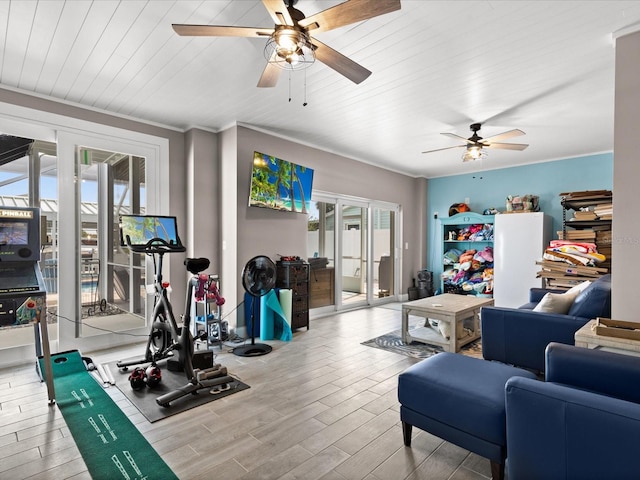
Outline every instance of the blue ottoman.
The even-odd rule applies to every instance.
[[[489,459],[494,480],[503,478],[506,452],[505,385],[509,378],[518,376],[536,379],[536,375],[531,372],[499,363],[448,352],[442,352],[415,364],[399,375],[398,384],[398,398],[401,405],[400,411],[405,445],[410,447],[412,426],[425,430],[449,442]]]

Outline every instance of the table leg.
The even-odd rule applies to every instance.
[[[479,335],[481,332],[481,311],[482,310],[478,309],[474,311],[474,335]]]
[[[457,352],[457,339],[458,319],[459,318],[455,317],[449,321],[450,325],[450,329],[449,346],[448,351],[455,353]]]
[[[401,335],[403,343],[407,344],[411,342],[408,341],[408,322],[409,310],[403,307],[402,310],[402,322]]]

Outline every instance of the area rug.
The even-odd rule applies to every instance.
[[[168,407],[162,407],[156,403],[156,399],[160,396],[184,386],[189,382],[183,372],[173,372],[165,368],[161,368],[162,376],[161,383],[153,388],[145,387],[139,390],[134,390],[131,386],[128,377],[135,367],[130,367],[126,372],[118,369],[116,363],[105,365],[112,373],[116,382],[116,386],[147,419],[151,423],[225,397],[250,388],[248,385],[236,379],[229,384],[230,388],[225,391],[211,393],[213,389],[202,389],[196,393],[191,393],[171,402]]]
[[[401,330],[396,330],[361,343],[363,345],[388,351],[415,358],[423,359],[445,350],[440,346],[427,344],[414,341],[408,344],[402,341]],[[462,347],[459,353],[478,358],[482,358],[481,339],[478,339]]]
[[[105,391],[89,374],[78,351],[69,351],[52,355],[52,370],[57,404],[86,465],[92,480],[132,479],[177,479],[176,476],[139,431]]]

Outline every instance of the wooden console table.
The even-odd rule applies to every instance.
[[[407,343],[414,341],[442,346],[445,351],[458,352],[461,347],[481,337],[480,318],[480,309],[484,306],[494,305],[493,298],[479,297],[468,295],[458,295],[449,293],[408,302],[402,304],[402,342]],[[428,325],[428,318],[448,322],[450,326],[450,335],[448,340]],[[419,327],[409,331],[408,318],[410,314],[423,317],[427,320],[424,327]],[[458,340],[458,330],[464,327],[469,328],[473,333]]]
[[[325,267],[323,268],[311,268],[310,273],[309,286],[310,308],[316,308],[335,304],[334,298],[335,296],[335,272],[333,267]]]

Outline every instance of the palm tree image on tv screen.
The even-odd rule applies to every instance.
[[[313,177],[313,169],[298,165],[291,162],[258,152],[254,152],[251,181],[249,206],[253,206],[302,213],[307,213],[310,207]]]

